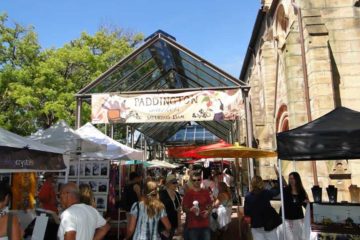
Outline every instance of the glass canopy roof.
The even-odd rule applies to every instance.
[[[104,73],[97,79],[81,90],[78,94],[87,94],[111,92],[126,92],[146,90],[200,88],[237,88],[246,85],[239,80],[226,73],[192,53],[178,44],[173,40],[160,33],[147,41],[144,45]]]
[[[207,129],[200,125],[187,125],[178,131],[171,137],[166,141],[166,144],[180,144],[184,143],[193,144],[195,143],[201,145],[217,142],[220,140],[218,137],[211,132],[207,130]]]
[[[146,39],[144,44],[105,72],[95,80],[78,92],[76,96],[83,99],[89,99],[91,94],[117,92],[132,94],[132,93],[169,92],[192,90],[227,89],[232,89],[246,87],[246,84],[213,65],[177,43],[174,38],[163,31],[159,30]],[[173,135],[181,128],[185,126],[187,122],[153,123],[129,124],[139,131],[159,142],[164,142]],[[200,122],[198,123],[220,138],[227,140],[232,128],[232,122]]]

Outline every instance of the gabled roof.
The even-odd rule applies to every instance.
[[[179,92],[195,90],[221,90],[230,89],[247,88],[246,84],[220,69],[176,42],[176,38],[160,30],[145,39],[145,43],[133,52],[105,72],[95,80],[82,89],[77,93],[77,97],[82,98],[89,99],[92,94],[101,93],[119,93],[128,94],[145,93],[168,92]],[[174,122],[170,123],[151,123],[129,124],[155,141],[163,143],[180,129],[189,123],[187,122]],[[220,138],[227,140],[232,127],[232,122],[198,122],[203,126]]]
[[[174,38],[162,31],[157,31],[146,39],[147,41],[140,47],[105,72],[95,80],[78,92],[77,95],[111,92],[128,92],[175,89],[183,89],[202,88],[206,89],[219,88],[238,88],[246,85],[245,84],[189,50],[177,43]]]

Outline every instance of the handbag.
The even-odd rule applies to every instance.
[[[264,225],[264,230],[267,231],[271,231],[276,228],[280,225],[282,224],[282,220],[280,216],[272,206],[269,206],[264,212],[264,220],[265,218]]]
[[[140,209],[139,206],[139,202],[136,203],[137,212],[137,216],[136,220],[135,229],[136,229],[139,219],[139,213]],[[135,230],[130,237],[129,240],[134,240]]]

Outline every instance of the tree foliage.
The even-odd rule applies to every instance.
[[[0,126],[23,135],[29,134],[40,128],[47,128],[60,119],[65,119],[69,124],[74,124],[76,106],[74,94],[97,77],[111,66],[130,53],[143,38],[141,34],[128,33],[119,28],[110,29],[102,27],[93,36],[83,32],[80,37],[66,44],[60,48],[42,49],[38,41],[37,35],[32,27],[24,27],[16,23],[9,23],[8,16],[4,13],[0,18]],[[88,120],[90,115],[90,107],[85,107],[83,116]]]

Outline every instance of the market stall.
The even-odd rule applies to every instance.
[[[0,128],[0,174],[4,180],[8,181],[12,188],[12,196],[11,211],[15,213],[19,218],[21,227],[25,229],[28,225],[36,216],[34,209],[36,203],[35,199],[36,193],[36,180],[37,182],[36,172],[54,172],[65,171],[66,167],[64,160],[64,150],[42,144]],[[8,175],[7,176],[3,178],[4,175]]]
[[[85,159],[96,159],[119,160],[143,160],[145,156],[143,151],[137,150],[120,143],[106,135],[100,131],[90,123],[87,123],[75,131],[81,138],[99,144],[107,146],[105,151],[90,152],[86,152],[82,153],[81,157]]]
[[[28,172],[51,171],[64,171],[66,167],[64,163],[63,154],[64,150],[57,148],[48,146],[32,140],[26,138],[10,132],[1,128],[0,129],[0,172],[4,172],[8,173],[13,172]]]
[[[281,167],[281,160],[292,160],[296,161],[317,160],[360,159],[360,113],[344,107],[339,107],[325,115],[309,123],[289,131],[283,132],[277,134],[277,141],[279,164]],[[336,203],[336,188],[329,186],[327,190],[329,197],[329,202],[321,201],[321,188],[318,186],[314,186],[313,193],[315,201],[312,205],[312,231],[317,232],[318,238],[323,237],[330,237],[328,239],[335,239],[336,235],[342,235],[348,237],[353,234],[353,236],[360,237],[360,205],[357,203]]]
[[[39,130],[31,135],[28,139],[34,140],[41,143],[46,145],[63,149],[67,152],[71,153],[94,152],[99,151],[103,151],[107,150],[106,145],[89,140],[83,138],[70,127],[64,120],[61,120],[52,126],[44,130]]]

